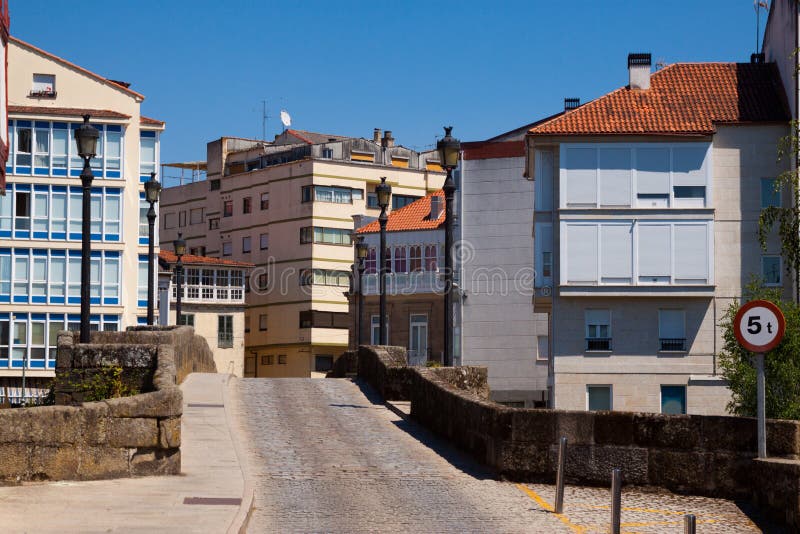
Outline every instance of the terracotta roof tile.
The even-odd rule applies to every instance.
[[[78,108],[49,107],[45,106],[28,106],[8,105],[8,113],[15,114],[55,115],[79,117],[83,115],[88,114],[95,118],[130,119],[129,115],[109,110],[90,109]]]
[[[529,130],[530,135],[602,135],[606,134],[687,135],[708,135],[714,133],[716,123],[784,122],[790,119],[777,68],[774,64],[732,63],[677,63],[651,74],[651,87],[646,90],[633,90],[623,87]]]
[[[436,229],[444,226],[445,220],[445,209],[444,194],[442,190],[438,190],[403,207],[388,213],[387,232],[422,230]],[[356,234],[380,232],[379,221],[375,220],[356,230]],[[441,198],[441,211],[437,219],[430,219],[431,207],[431,199],[435,196]]]
[[[187,255],[182,256],[182,263],[185,265],[196,265],[225,266],[251,268],[256,266],[252,263],[203,256]],[[173,264],[177,262],[177,257],[173,251],[165,250],[159,251],[159,260],[164,263]]]
[[[470,160],[500,158],[523,157],[525,154],[525,141],[492,142],[472,142],[462,143],[463,152],[463,159]]]
[[[166,122],[155,119],[148,117],[142,115],[141,117],[140,115],[140,124],[143,124],[157,126],[164,126]]]

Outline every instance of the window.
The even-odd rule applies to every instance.
[[[351,204],[353,198],[352,189],[348,188],[327,186],[319,186],[309,185],[302,187],[302,202],[309,202],[313,201],[344,204]]]
[[[406,247],[402,246],[397,246],[394,250],[394,272],[399,273],[403,273],[407,272]]]
[[[210,218],[209,221],[209,229],[211,230],[218,229],[219,227],[219,223],[220,219],[218,218]]]
[[[334,358],[333,355],[315,355],[315,372],[325,372],[330,371],[333,367],[333,362]]]
[[[370,332],[370,340],[372,345],[381,345],[380,334],[380,315],[371,315]],[[387,342],[389,339],[389,318],[387,315],[386,320],[386,332]]]
[[[377,271],[377,261],[376,257],[377,253],[375,247],[369,248],[367,256],[365,260],[365,274],[375,274]]]
[[[190,210],[190,224],[194,225],[195,224],[201,224],[203,221],[203,208],[194,208]]]
[[[349,329],[349,313],[332,312],[312,310],[299,312],[299,328],[326,328]]]
[[[185,227],[187,222],[187,212],[185,211],[180,211],[178,215],[179,221],[179,227]]]
[[[373,163],[375,158],[374,153],[369,153],[351,152],[351,161],[367,163]]]
[[[30,217],[31,213],[30,200],[30,193],[26,192],[16,192],[15,198],[14,223],[14,228],[18,230],[30,230]]]
[[[274,363],[274,355],[263,355],[261,358],[261,364],[264,365],[273,365]]]
[[[267,331],[268,327],[268,320],[267,322],[268,315],[266,314],[260,314],[259,317],[259,330],[262,331]]]
[[[287,363],[287,356],[285,355],[278,355],[278,364],[282,365],[286,365]]]
[[[250,236],[246,236],[242,238],[242,251],[243,253],[247,253],[251,252],[251,238]]]
[[[303,244],[311,243],[328,244],[352,246],[352,231],[348,229],[329,228],[317,227],[304,227],[300,229],[300,243]]]
[[[209,182],[210,190],[213,191],[220,190],[221,186],[220,180],[218,179],[211,179],[213,180],[209,180]]]
[[[765,286],[779,286],[782,284],[781,275],[781,256],[761,256],[761,273]]]
[[[262,273],[258,275],[257,280],[257,289],[261,290],[265,290],[268,289],[268,276],[266,273]]]
[[[138,279],[137,292],[138,307],[143,307],[147,306],[148,292],[148,255],[139,255],[137,281]],[[78,265],[78,275],[80,271],[80,265]]]
[[[26,168],[29,174],[32,163],[32,143],[33,131],[31,127],[31,121],[15,121],[17,126],[15,134],[16,140],[16,166]],[[16,172],[25,172],[25,170],[18,170]]]
[[[229,348],[233,346],[233,316],[229,315],[218,315],[218,347],[223,348]]]
[[[378,203],[378,201],[377,194],[373,192],[368,192],[367,195],[367,208],[374,209],[379,209],[380,207]]]
[[[686,386],[680,385],[661,385],[661,414],[686,414]]]
[[[406,195],[398,195],[394,194],[396,195],[392,195],[392,209],[398,209],[412,203],[422,197]]]
[[[587,409],[590,411],[598,411],[603,410],[608,411],[612,409],[612,387],[609,385],[587,385]]]
[[[552,252],[542,252],[542,276],[549,279],[552,275]]]
[[[222,255],[225,256],[231,256],[232,254],[232,242],[223,242],[222,245]]]
[[[177,217],[175,213],[163,213],[164,225],[164,229],[169,229],[176,228]]]
[[[774,207],[780,207],[781,203],[781,194],[779,190],[776,190],[776,180],[773,178],[761,178],[761,208]]]
[[[333,157],[333,149],[329,148],[323,148],[321,152],[321,157],[324,159],[332,159]]]
[[[415,272],[422,271],[422,251],[420,246],[410,246],[409,249],[409,272]]]
[[[243,214],[247,214],[251,213],[252,209],[252,198],[250,197],[244,197],[243,200]]]
[[[263,210],[267,210],[269,207],[269,194],[268,192],[266,193],[261,193],[260,200],[260,209]]]
[[[181,311],[181,317],[179,323],[180,325],[184,325],[194,327],[195,325],[195,314],[188,314]]]
[[[224,201],[223,210],[223,217],[231,217],[233,214],[233,201],[231,200],[226,200],[228,201]]]
[[[56,97],[55,82],[55,75],[51,74],[39,74],[33,73],[33,81],[30,96],[39,97]]]
[[[156,172],[157,162],[157,145],[156,132],[148,131],[142,131],[140,134],[140,176],[146,176],[149,178],[150,173]]]
[[[350,283],[350,273],[346,271],[319,269],[305,269],[300,272],[299,280],[301,286],[316,285],[320,285],[344,287],[349,287]]]
[[[261,250],[265,250],[269,248],[269,234],[265,233],[264,234],[260,234],[260,248]]]
[[[612,351],[612,344],[610,318],[610,310],[595,309],[593,310],[585,310],[586,338],[587,343],[586,348],[587,351]]]
[[[659,309],[659,351],[686,351],[685,326],[685,312],[682,310]]]
[[[547,360],[549,357],[549,336],[537,336],[537,360]]]
[[[250,330],[250,315],[245,313],[244,318],[244,332],[249,334]]]
[[[425,248],[424,265],[425,271],[433,272],[438,270],[438,262],[437,245],[426,245]]]

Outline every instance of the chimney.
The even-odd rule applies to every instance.
[[[441,214],[443,209],[443,197],[435,195],[431,195],[431,209],[429,219],[432,220],[437,220]]]
[[[388,130],[384,132],[384,136],[382,142],[382,146],[388,148],[392,148],[394,145],[394,139],[392,136],[392,132]]]
[[[646,90],[650,88],[651,53],[632,53],[628,55],[629,85],[629,89],[637,89]]]
[[[761,63],[765,63],[765,55],[762,51],[762,53],[757,53],[751,54],[751,63],[756,64]]]
[[[377,144],[381,143],[381,129],[379,128],[374,128],[373,138],[373,142]]]
[[[580,99],[572,97],[570,98],[564,98],[564,111],[569,111],[578,108],[580,105]]]

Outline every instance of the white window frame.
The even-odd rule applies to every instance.
[[[586,406],[586,411],[590,411],[589,392],[589,388],[599,388],[603,387],[608,388],[609,392],[609,411],[614,411],[614,397],[613,393],[614,389],[613,384],[608,384],[586,384],[585,390]]]

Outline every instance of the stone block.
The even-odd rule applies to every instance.
[[[29,465],[25,480],[36,480],[40,481],[49,480],[75,479],[82,462],[80,446],[68,445],[64,446],[31,446]]]
[[[785,457],[793,459],[800,459],[800,423],[795,421],[781,420],[767,420],[767,442],[768,456],[776,456]]]
[[[636,445],[646,447],[685,450],[691,450],[702,446],[701,439],[703,429],[702,424],[703,416],[675,415],[647,414],[636,413],[633,420],[633,438]]]
[[[112,399],[105,401],[109,407],[109,415],[113,417],[169,417],[181,415],[183,399],[181,391],[177,386],[161,390],[124,398]]]
[[[732,498],[750,498],[753,491],[751,476],[753,460],[750,455],[721,451],[710,453],[710,459],[708,463],[708,477],[710,477],[710,489],[709,494],[713,496],[722,495]]]
[[[159,447],[163,449],[178,448],[181,444],[181,417],[173,417],[158,421],[159,435]]]
[[[528,442],[547,447],[558,441],[556,434],[556,427],[557,413],[551,410],[521,409],[510,410],[511,426],[512,426],[511,439],[516,442]]]
[[[594,443],[594,430],[595,412],[555,411],[555,441],[559,440],[562,436],[566,436],[569,444],[577,444],[588,445]]]
[[[622,445],[626,446],[634,444],[634,414],[630,412],[604,412],[595,415],[594,424],[594,443],[604,445]]]
[[[139,449],[134,452],[130,459],[131,475],[138,476],[173,475],[180,474],[180,449]]]
[[[116,448],[105,446],[99,447],[85,446],[80,449],[80,465],[74,478],[81,480],[94,480],[116,478],[131,476],[129,464],[129,453],[127,448]]]
[[[158,446],[159,440],[159,430],[156,418],[110,418],[108,424],[108,431],[107,440],[110,447],[128,448],[143,447],[154,447]]]
[[[30,446],[23,443],[0,443],[0,481],[4,481],[12,483],[23,480],[25,473],[29,472],[30,452]]]
[[[649,450],[649,484],[664,487],[677,492],[688,492],[709,491],[713,486],[712,474],[708,471],[714,455],[709,453],[665,450]]]
[[[703,416],[699,418],[702,423],[702,440],[701,445],[704,450],[711,451],[723,450],[750,453],[755,457],[757,449],[757,426],[755,418],[720,416]]]
[[[555,479],[555,461],[550,452],[549,447],[529,442],[507,442],[501,446],[497,452],[497,463],[494,467],[503,475],[514,480],[521,480],[540,479],[550,481]]]
[[[633,447],[574,445],[567,448],[566,473],[568,483],[610,486],[612,469],[619,467],[622,471],[624,484],[646,485],[648,481],[648,449]]]
[[[11,410],[4,410],[0,415],[0,442],[20,442],[39,445],[69,443],[74,444],[82,441],[82,416],[80,408],[63,406],[45,406],[39,407]]]

